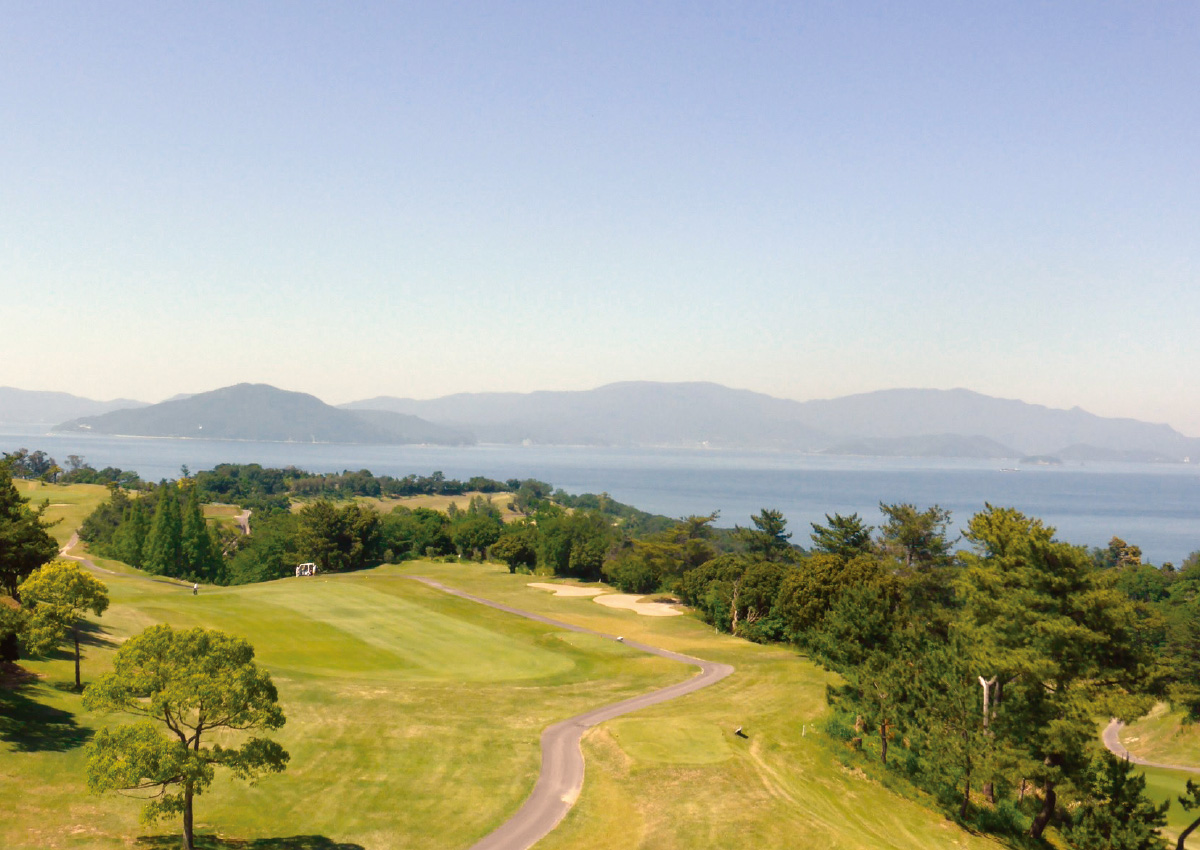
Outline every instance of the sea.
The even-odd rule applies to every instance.
[[[1178,464],[1087,463],[1056,466],[1019,465],[1014,461],[833,456],[785,452],[703,449],[484,445],[457,447],[276,443],[52,434],[36,426],[0,427],[0,451],[43,450],[65,466],[66,457],[74,453],[96,468],[112,466],[135,471],[146,480],[177,479],[184,465],[194,473],[222,463],[257,463],[267,467],[295,466],[314,473],[366,469],[377,475],[427,475],[436,471],[460,480],[479,475],[497,479],[536,478],[572,493],[603,493],[645,511],[673,517],[719,513],[718,526],[749,525],[751,515],[767,507],[783,512],[796,543],[807,544],[811,523],[823,523],[827,514],[857,514],[873,526],[881,521],[879,503],[909,502],[921,508],[936,504],[951,511],[956,531],[987,504],[1016,508],[1056,528],[1060,540],[1102,548],[1115,536],[1140,547],[1147,562],[1179,564],[1200,546],[1200,463]]]

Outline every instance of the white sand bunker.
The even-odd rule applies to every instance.
[[[611,594],[598,597],[593,601],[608,607],[627,609],[646,616],[675,616],[682,615],[682,611],[675,607],[673,603],[655,602],[643,602],[646,596],[630,594]]]
[[[602,588],[589,588],[570,585],[546,583],[544,582],[534,582],[528,584],[528,586],[553,592],[560,597],[581,597],[596,596],[607,593],[607,590]]]

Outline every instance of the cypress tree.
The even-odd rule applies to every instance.
[[[187,503],[182,518],[182,537],[181,542],[183,574],[195,580],[214,582],[218,579],[221,566],[221,559],[215,543],[204,518],[196,487],[189,487]]]
[[[116,558],[136,568],[143,568],[145,561],[145,551],[147,539],[150,529],[150,518],[141,499],[135,499],[132,503],[122,522],[113,534],[111,549]]]
[[[176,489],[174,485],[167,483],[161,489],[151,528],[144,550],[145,569],[152,573],[176,577],[182,576],[182,516]]]

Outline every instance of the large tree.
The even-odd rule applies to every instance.
[[[133,724],[100,731],[87,749],[87,784],[93,792],[136,789],[153,793],[141,816],[146,824],[165,816],[182,814],[184,850],[194,850],[193,799],[212,784],[216,766],[230,768],[237,777],[253,781],[263,773],[283,771],[290,756],[277,742],[253,736],[238,747],[231,746],[232,731],[277,730],[286,722],[272,678],[253,661],[254,650],[246,640],[201,627],[179,632],[164,624],[153,626],[126,641],[113,657],[113,672],[104,675],[84,692],[84,705],[90,710],[116,710],[144,718]],[[227,744],[205,742],[215,736]]]
[[[201,580],[211,583],[218,583],[222,581],[224,572],[221,554],[204,518],[199,496],[198,487],[191,483],[182,515],[181,534],[181,556],[184,575],[195,580]]]
[[[811,524],[813,531],[810,537],[814,545],[815,551],[839,556],[846,559],[870,553],[872,545],[871,535],[874,529],[868,525],[855,513],[847,517],[834,513],[825,515],[827,525]]]
[[[1158,850],[1167,846],[1157,829],[1167,823],[1168,800],[1157,806],[1145,796],[1146,778],[1126,759],[1120,759],[1105,750],[1095,762],[1084,786],[1085,798],[1073,815],[1071,824],[1066,830],[1071,846],[1080,850]]]
[[[54,558],[58,551],[58,545],[47,531],[54,523],[43,520],[46,503],[32,509],[16,489],[6,465],[0,462],[0,592],[20,602],[19,584],[36,569]],[[19,644],[14,629],[7,627],[0,631],[0,661],[16,661],[19,657]],[[16,615],[5,615],[6,619],[15,621]]]
[[[75,684],[77,689],[82,687],[80,669],[80,627],[83,616],[89,611],[98,616],[104,613],[109,603],[106,584],[80,569],[77,563],[65,561],[55,561],[38,569],[23,582],[20,588],[23,603],[30,612],[26,640],[28,648],[35,654],[43,654],[62,645],[69,638],[73,641],[75,668]]]
[[[1134,605],[1096,571],[1086,550],[1054,540],[1053,530],[1017,511],[989,506],[970,520],[966,536],[976,551],[962,555],[967,568],[961,582],[962,626],[971,659],[986,682],[994,680],[995,733],[1018,745],[1026,758],[1028,777],[1040,787],[1043,803],[1030,828],[1031,837],[1039,838],[1057,808],[1057,788],[1065,782],[1081,782],[1090,764],[1088,749],[1096,737],[1096,716],[1134,716],[1145,708],[1125,699],[1146,677],[1151,659],[1140,632],[1140,619]]]
[[[19,584],[37,568],[53,559],[58,554],[58,545],[48,531],[55,523],[44,520],[45,503],[33,509],[17,490],[6,467],[0,463],[0,590],[19,601]]]
[[[158,490],[158,499],[149,535],[145,543],[144,556],[145,568],[148,572],[175,577],[179,577],[183,575],[182,517],[177,490],[174,485],[167,483]]]

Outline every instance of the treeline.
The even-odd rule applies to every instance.
[[[429,476],[377,477],[366,471],[316,476],[294,468],[276,469],[228,464],[172,484],[149,485],[133,498],[119,489],[84,522],[79,535],[97,553],[160,574],[205,582],[238,584],[270,580],[292,575],[297,564],[310,561],[333,573],[415,558],[494,558],[508,564],[512,570],[545,567],[546,571],[592,580],[601,579],[604,562],[624,541],[667,527],[670,521],[627,506],[604,494],[572,495],[536,479],[497,481],[477,476],[460,482],[436,472]],[[201,504],[214,501],[254,507],[249,536],[216,524],[207,529],[209,543],[204,545],[196,518]],[[353,498],[400,494],[457,495],[475,491],[462,508],[452,501],[447,511],[399,506],[385,514]],[[179,525],[181,554],[177,559],[161,556],[161,536]],[[521,515],[517,522],[502,522],[503,509]]]
[[[67,455],[67,466],[64,470],[53,457],[40,450],[32,451],[22,448],[14,452],[4,452],[0,461],[12,478],[45,481],[49,483],[72,484],[96,484],[118,486],[128,489],[138,489],[144,484],[136,472],[110,467],[98,470],[86,463],[80,455]]]
[[[114,489],[111,497],[88,516],[81,525],[79,535],[96,554],[115,559],[153,574],[214,584],[227,583],[228,577],[224,554],[235,536],[230,532],[223,534],[218,527],[210,527],[204,517],[199,490],[190,479],[182,479],[178,484],[169,482],[145,490],[134,499],[120,489]]]
[[[1194,720],[1200,719],[1200,552],[1189,557],[1180,570],[1143,564],[1137,548],[1115,538],[1107,549],[1090,551],[1055,539],[1054,529],[1013,509],[988,507],[969,521],[959,552],[948,535],[949,511],[881,504],[883,520],[877,531],[855,516],[827,516],[825,525],[813,524],[808,551],[792,544],[783,516],[767,509],[753,519],[753,527],[734,530],[738,550],[720,555],[713,544],[712,517],[692,517],[664,533],[632,542],[604,566],[608,579],[634,592],[674,590],[714,627],[757,641],[787,641],[843,677],[830,692],[829,732],[937,797],[960,817],[987,831],[1040,835],[1054,822],[1076,847],[1153,847],[1166,810],[1145,801],[1143,781],[1098,745],[1095,717],[1137,718],[1157,699],[1166,698]]]

